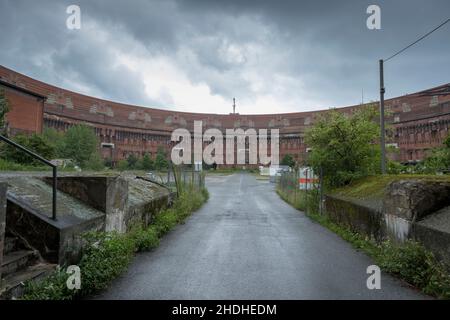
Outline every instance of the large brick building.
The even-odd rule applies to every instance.
[[[228,129],[239,128],[271,129],[275,128],[280,130],[280,159],[286,154],[292,154],[299,163],[304,159],[307,147],[304,142],[304,130],[312,124],[319,114],[326,111],[318,111],[276,114],[254,115],[226,114],[207,114],[180,112],[135,106],[108,101],[80,94],[50,85],[31,78],[0,65],[0,87],[4,88],[12,108],[6,117],[11,134],[21,131],[30,132],[41,132],[44,126],[64,130],[76,123],[85,123],[93,127],[101,143],[100,147],[103,157],[111,157],[114,162],[126,158],[131,152],[139,156],[146,152],[154,156],[159,145],[168,151],[174,143],[170,141],[172,131],[177,128],[186,128],[192,132],[194,120],[202,121],[204,130],[208,128]],[[450,126],[450,83],[438,87],[412,94],[386,100],[386,107],[390,112],[387,122],[392,124],[394,134],[387,139],[398,148],[398,152],[392,156],[404,163],[417,161],[423,159],[428,150],[441,145],[444,138],[448,135]],[[357,105],[337,109],[342,112],[350,113],[367,105]]]

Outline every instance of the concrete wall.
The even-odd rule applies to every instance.
[[[125,175],[116,175],[114,176],[63,176],[58,179],[58,189],[72,196],[94,208],[105,213],[104,230],[111,231],[126,232],[134,224],[141,223],[145,225],[149,224],[154,214],[163,208],[167,206],[170,200],[170,192],[165,188],[141,179],[136,179],[134,175],[129,176]],[[51,184],[51,179],[47,177],[46,181]]]
[[[402,242],[409,238],[420,242],[428,249],[433,252],[436,256],[450,265],[450,182],[438,181],[409,180],[392,181],[386,188],[383,199],[376,201],[361,201],[360,199],[344,198],[333,195],[325,195],[325,213],[331,220],[352,230],[368,236],[378,241],[388,239],[398,242]],[[371,205],[377,201],[382,205]]]
[[[59,213],[56,220],[52,220],[45,215],[39,205],[27,200],[36,197],[36,188],[29,188],[23,198],[19,197],[10,190],[7,207],[7,221],[8,229],[18,234],[27,241],[29,245],[38,250],[43,258],[49,262],[61,264],[73,264],[79,260],[83,243],[82,234],[89,231],[111,231],[126,232],[135,224],[149,225],[154,215],[169,204],[171,193],[164,187],[142,179],[138,179],[133,175],[95,175],[63,174],[58,179],[58,205]],[[33,178],[43,184],[38,186],[40,191],[46,185],[42,180],[49,184],[53,183],[51,177],[28,177],[28,185],[32,185]],[[14,185],[14,189],[24,186],[13,179],[8,182]],[[45,199],[50,199],[52,193],[49,193]],[[82,214],[77,214],[81,210]]]

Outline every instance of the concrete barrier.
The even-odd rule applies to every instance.
[[[436,181],[412,180],[404,180],[394,181],[387,185],[382,199],[368,199],[364,200],[334,195],[325,195],[325,213],[331,220],[352,230],[372,238],[379,242],[388,239],[397,242],[402,242],[408,239],[413,239],[421,243],[437,257],[450,265],[450,182]]]

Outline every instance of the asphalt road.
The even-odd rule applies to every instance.
[[[374,262],[333,233],[308,219],[304,214],[294,209],[280,199],[274,191],[274,185],[246,173],[227,176],[215,176],[206,178],[210,196],[209,201],[186,221],[164,237],[159,247],[151,252],[140,254],[135,258],[128,271],[114,282],[107,291],[95,298],[100,299],[421,299],[427,298],[402,282],[382,273],[380,290],[369,290],[366,286],[366,268]]]

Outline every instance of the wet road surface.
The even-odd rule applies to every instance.
[[[211,198],[201,209],[163,238],[159,247],[153,251],[137,255],[127,272],[113,283],[108,290],[94,298],[101,299],[420,299],[426,297],[398,280],[382,273],[380,290],[367,290],[367,266],[374,264],[372,260],[330,231],[315,223],[280,199],[274,190],[274,185],[265,180],[258,180],[250,174],[236,174],[225,176],[207,176],[207,185]]]

